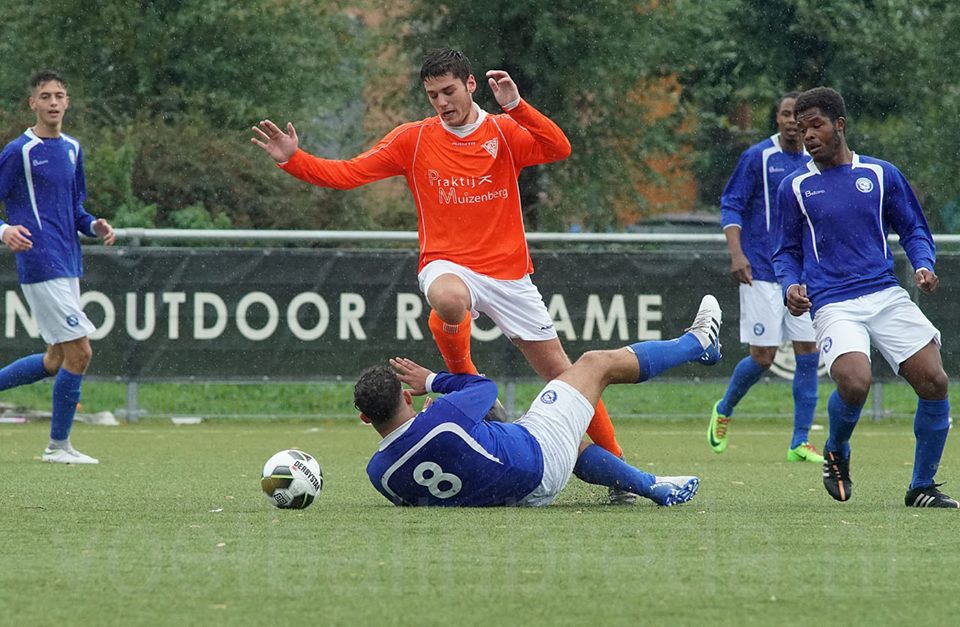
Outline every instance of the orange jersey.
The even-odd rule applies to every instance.
[[[481,113],[483,120],[473,132],[463,138],[445,129],[438,116],[398,126],[371,149],[350,160],[321,159],[300,150],[280,167],[295,177],[319,186],[340,189],[348,189],[392,176],[404,175],[417,207],[420,251],[419,270],[434,260],[448,260],[492,278],[514,280],[532,272],[533,268],[524,231],[517,176],[524,167],[560,160],[570,155],[570,144],[560,127],[522,99],[517,106],[506,114],[492,115]]]

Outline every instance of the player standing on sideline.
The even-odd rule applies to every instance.
[[[366,469],[374,487],[396,505],[425,506],[542,506],[551,504],[573,474],[584,481],[645,496],[663,507],[691,500],[700,483],[696,476],[656,477],[632,467],[603,448],[582,440],[601,394],[608,384],[645,382],[671,367],[688,362],[716,363],[720,356],[718,336],[722,314],[714,296],[706,295],[689,331],[673,341],[638,342],[622,349],[586,352],[575,364],[545,386],[524,416],[513,423],[488,422],[482,419],[497,398],[497,384],[483,377],[467,374],[434,373],[402,357],[390,360],[393,370],[385,366],[370,367],[360,376],[353,395],[362,420],[372,424],[383,438]],[[432,392],[445,393],[418,413],[412,408],[412,396]],[[412,388],[401,391],[401,382]]]
[[[523,168],[567,158],[571,145],[559,127],[521,98],[517,86],[506,71],[487,71],[488,85],[506,114],[489,115],[472,100],[477,83],[464,53],[444,48],[428,53],[419,74],[436,116],[397,127],[367,152],[347,161],[316,158],[300,149],[294,125],[287,123],[286,133],[269,120],[261,121],[251,141],[266,151],[287,173],[310,183],[327,188],[348,189],[389,177],[404,175],[417,207],[420,250],[418,274],[420,288],[432,308],[428,324],[449,372],[478,374],[470,355],[471,319],[485,312],[522,353],[540,377],[550,381],[571,366],[538,288],[530,280],[533,267],[525,237],[517,178]],[[587,435],[616,456],[623,456],[608,414],[601,401]],[[636,496],[611,493],[614,502],[632,502]]]
[[[55,72],[44,71],[32,76],[29,106],[36,114],[36,124],[6,146],[0,154],[0,199],[5,203],[7,223],[0,221],[0,239],[15,254],[19,283],[44,340],[48,345],[47,351],[22,358],[0,369],[0,391],[54,376],[50,443],[41,456],[44,462],[96,465],[99,461],[72,448],[69,437],[81,390],[82,380],[92,357],[92,350],[87,336],[96,329],[80,306],[79,278],[82,274],[81,250],[78,231],[112,245],[116,237],[110,224],[87,213],[83,207],[86,191],[82,151],[77,140],[61,132],[63,117],[69,105],[65,80]]]
[[[817,402],[817,372],[819,360],[810,314],[792,317],[784,304],[771,259],[773,251],[772,233],[777,225],[771,221],[778,186],[783,178],[809,161],[809,155],[804,152],[794,114],[794,105],[799,92],[789,92],[780,97],[776,110],[778,133],[748,148],[742,155],[721,196],[721,220],[731,259],[731,275],[739,285],[740,313],[740,341],[749,345],[749,354],[737,364],[724,396],[714,404],[707,435],[709,445],[718,455],[726,450],[733,410],[742,398],[771,366],[782,341],[787,338],[793,342],[796,364],[793,380],[794,424],[792,439],[787,452],[787,461],[804,461],[822,463],[824,457],[807,441]]]
[[[840,502],[852,496],[849,441],[871,386],[870,345],[876,346],[897,375],[905,377],[919,397],[914,426],[916,441],[913,475],[905,497],[906,506],[959,508],[960,503],[939,491],[934,481],[949,429],[948,379],[939,354],[940,334],[898,283],[887,238],[890,227],[900,236],[900,243],[914,268],[916,286],[927,294],[935,291],[940,281],[934,272],[935,246],[922,210],[906,178],[891,163],[852,152],[846,143],[846,111],[842,96],[831,88],[819,87],[800,94],[795,105],[798,126],[812,163],[784,179],[777,194],[781,225],[774,263],[787,305],[794,316],[811,312],[818,343],[837,388],[828,401],[829,433],[824,452],[823,481],[829,494]]]

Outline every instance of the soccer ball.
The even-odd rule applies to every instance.
[[[300,450],[290,449],[281,451],[270,457],[264,465],[262,473],[261,488],[272,505],[278,508],[287,509],[304,509],[312,503],[322,488],[323,484],[322,470],[314,457]]]

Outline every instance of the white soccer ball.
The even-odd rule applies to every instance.
[[[304,509],[312,503],[323,487],[323,475],[319,464],[315,458],[301,450],[290,449],[281,451],[270,457],[264,465],[262,473],[261,488],[273,506],[284,509]]]

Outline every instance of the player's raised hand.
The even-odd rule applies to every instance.
[[[93,232],[103,241],[105,246],[110,246],[114,244],[116,239],[116,235],[112,227],[107,220],[101,218],[93,221],[92,228]]]
[[[400,357],[396,357],[389,360],[390,365],[394,368],[400,381],[408,385],[412,394],[418,396],[426,394],[426,380],[433,372],[408,359]]]
[[[31,233],[27,228],[21,225],[11,225],[3,231],[2,240],[5,245],[13,252],[23,252],[32,249]]]
[[[795,284],[789,287],[786,294],[786,304],[791,314],[795,316],[799,316],[811,310],[812,304],[807,295],[806,286]]]
[[[515,101],[520,98],[518,87],[506,71],[500,70],[491,70],[486,73],[488,79],[488,83],[498,103],[503,107]]]
[[[939,285],[939,278],[934,272],[925,268],[916,271],[915,278],[917,287],[927,294],[931,294],[937,290]]]
[[[251,138],[251,142],[260,147],[272,157],[276,162],[281,163],[289,160],[296,152],[298,148],[298,136],[292,123],[288,122],[286,132],[280,129],[276,124],[269,120],[262,120],[259,125],[251,128],[257,137]]]

